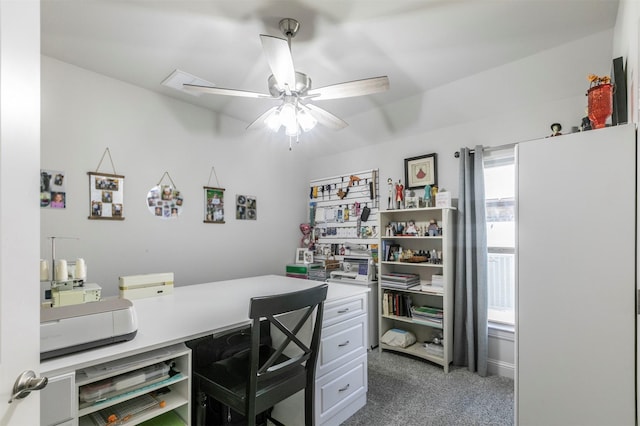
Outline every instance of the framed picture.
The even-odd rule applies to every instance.
[[[307,250],[304,254],[304,263],[306,264],[313,263],[314,257],[314,255],[312,251]]]
[[[224,188],[204,187],[204,223],[225,223],[224,216]]]
[[[64,172],[49,170],[41,170],[40,179],[40,207],[45,208],[62,209],[66,208],[66,202],[65,177]]]
[[[157,185],[149,190],[147,195],[146,202],[148,210],[154,216],[161,219],[175,219],[182,214],[184,199],[179,190],[171,185]]]
[[[437,174],[436,153],[405,159],[405,189],[421,189],[426,185],[432,186],[437,185]]]
[[[255,196],[247,195],[236,195],[236,219],[241,220],[257,220],[257,199]]]
[[[304,264],[305,262],[305,254],[309,251],[305,248],[297,248],[296,251],[296,259],[295,263],[298,264]]]
[[[90,206],[90,214],[88,219],[95,220],[124,220],[123,206],[124,197],[123,193],[124,189],[124,176],[112,174],[88,172],[89,178]]]

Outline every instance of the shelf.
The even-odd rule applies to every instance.
[[[169,393],[159,397],[159,399],[164,400],[166,404],[163,408],[159,407],[146,410],[134,416],[123,424],[131,425],[135,425],[180,407],[187,405],[188,402],[185,396],[176,394]],[[79,426],[96,426],[90,415],[86,415],[79,418]],[[107,408],[105,407],[100,407],[100,409]]]
[[[407,289],[392,287],[388,287],[384,285],[380,285],[382,290],[387,290],[401,292],[405,292],[422,295],[431,296],[440,296],[440,297],[444,296],[444,291],[424,291],[412,287]],[[419,285],[415,287],[420,287]]]
[[[409,317],[392,315],[388,314],[389,315],[381,315],[382,318],[408,323],[420,325],[438,329],[443,329],[443,325],[435,322],[431,322],[426,320],[417,319]]]
[[[96,421],[112,415],[125,416],[117,424],[136,425],[163,415],[174,420],[173,424],[188,425],[190,413],[191,365],[191,350],[182,343],[172,346],[108,362],[76,371],[76,385],[78,402],[76,406],[76,414],[79,426],[96,426]],[[95,385],[95,388],[87,388],[86,399],[100,398],[97,402],[79,402],[81,387]],[[134,384],[142,373],[147,381]],[[176,372],[173,376],[169,376],[172,370]],[[124,388],[115,390],[120,386]]]
[[[409,262],[386,261],[385,261],[381,261],[380,264],[391,265],[413,266],[422,267],[426,267],[443,268],[444,264],[434,264],[426,262],[415,263]]]
[[[434,236],[427,236],[407,235],[399,235],[395,236],[382,236],[381,239],[386,240],[402,239],[423,240],[442,240],[443,236],[442,235]]]
[[[445,362],[444,358],[436,355],[431,354],[424,348],[423,344],[418,342],[414,344],[405,348],[392,346],[382,343],[380,343],[380,349],[399,352],[419,357],[444,366]]]
[[[380,213],[402,213],[423,212],[435,211],[446,210],[455,210],[455,207],[424,207],[420,208],[400,209],[380,210]]]
[[[188,379],[182,373],[169,378],[154,382],[132,390],[113,394],[106,399],[93,403],[81,404],[78,413],[80,417],[120,403],[134,398],[141,395]],[[184,397],[181,398],[184,402]]]

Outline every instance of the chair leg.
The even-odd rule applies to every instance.
[[[271,415],[266,416],[267,420],[274,424],[276,426],[287,426],[272,417],[271,416]]]
[[[312,382],[311,387],[307,386],[304,391],[305,401],[305,426],[314,426],[314,409],[313,411],[314,399],[313,384]]]

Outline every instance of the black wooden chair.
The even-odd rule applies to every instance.
[[[271,296],[251,298],[249,317],[252,319],[250,348],[225,359],[194,369],[193,376],[201,399],[203,393],[245,416],[248,426],[256,425],[256,415],[264,412],[279,402],[304,389],[305,399],[305,425],[310,426],[314,424],[314,378],[321,332],[324,302],[327,292],[327,283],[309,289]],[[274,330],[279,330],[284,338],[281,344],[260,345],[261,319],[269,322]],[[310,343],[306,344],[301,339],[300,333],[305,323],[315,312],[315,318],[311,322],[313,327]],[[299,311],[294,320],[295,324],[291,326],[293,314],[282,318],[278,315]],[[287,352],[294,348],[297,355],[287,356],[283,353],[288,346]],[[269,419],[277,425],[282,425],[276,419]]]

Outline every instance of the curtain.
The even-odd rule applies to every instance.
[[[483,148],[479,145],[472,151],[467,148],[460,149],[459,172],[459,191],[456,246],[456,264],[454,292],[453,364],[460,366],[467,366],[469,370],[485,377],[487,373],[488,339],[487,301],[488,297],[487,272],[487,248],[483,161]]]

